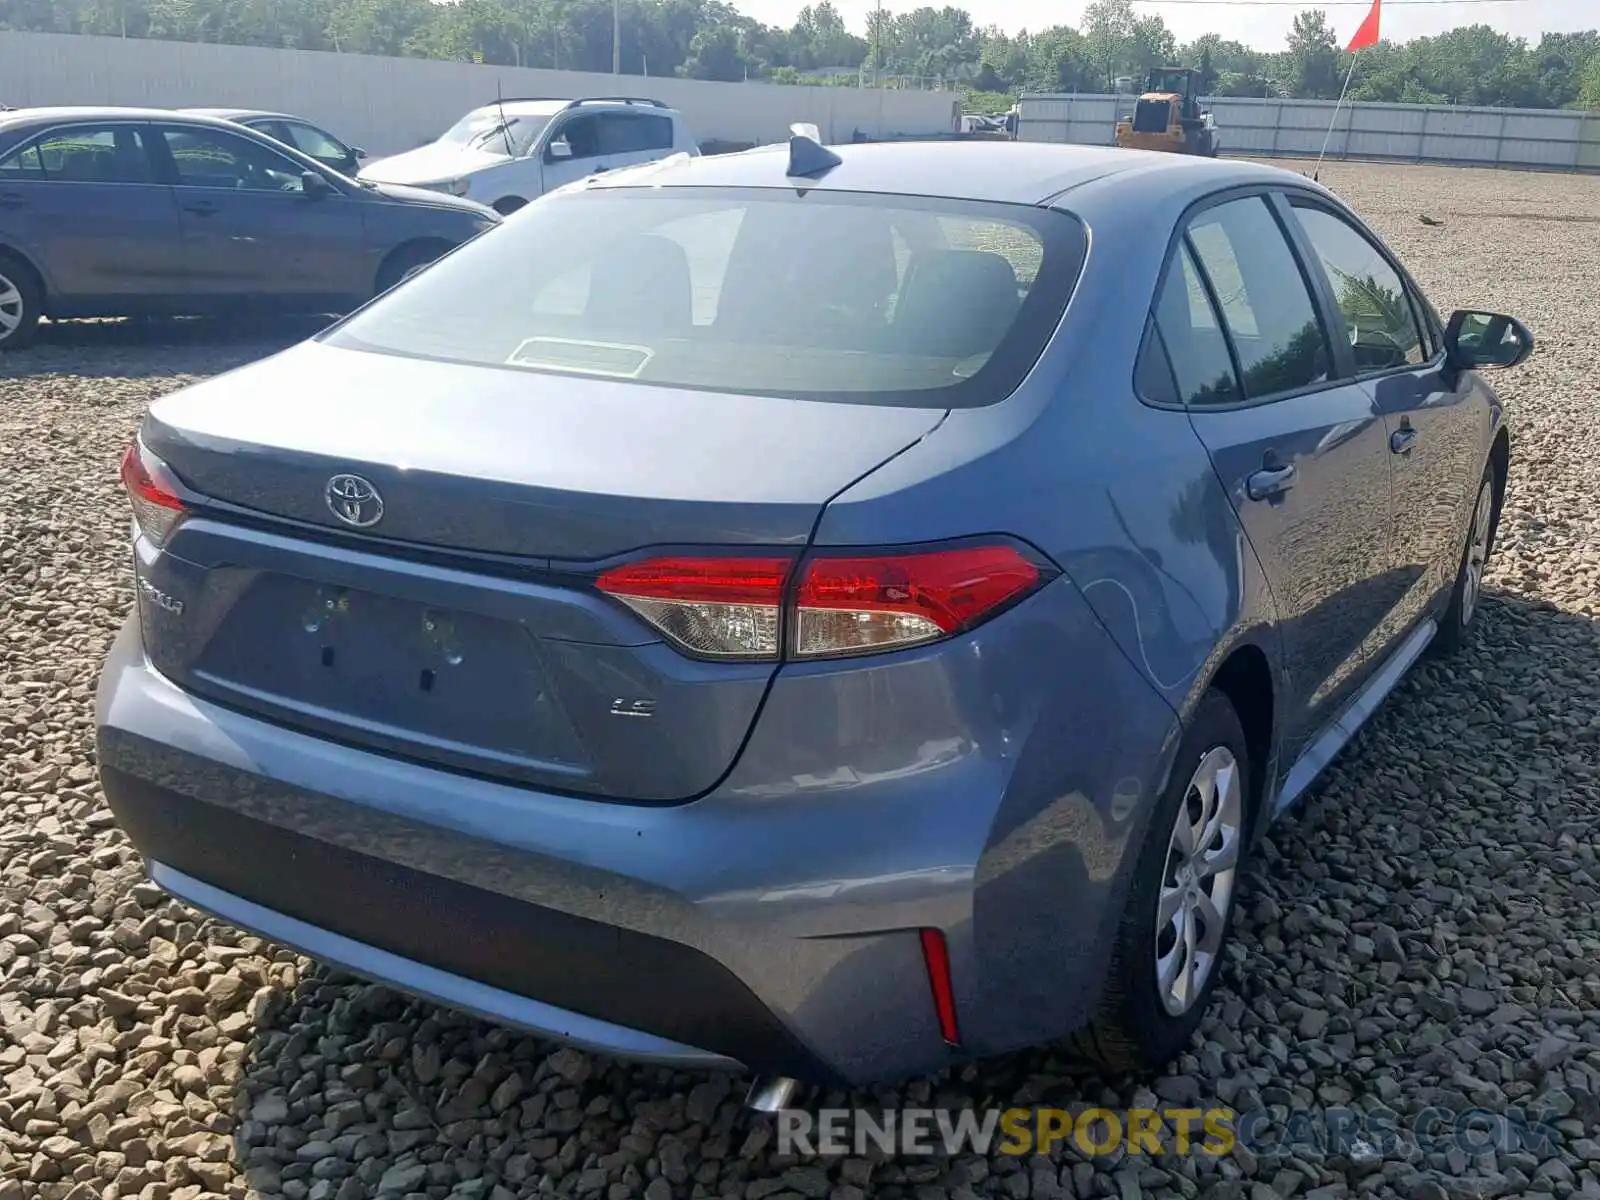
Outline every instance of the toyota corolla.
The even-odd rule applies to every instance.
[[[1525,326],[1490,311],[1440,316],[1386,245],[1328,189],[1268,166],[1082,147],[999,144],[825,146],[799,135],[789,145],[620,171],[552,195],[300,346],[157,402],[121,465],[132,508],[137,604],[104,669],[97,714],[105,795],[159,884],[188,903],[321,959],[487,1017],[630,1058],[751,1069],[777,1082],[887,1080],[1062,1037],[1108,1068],[1151,1068],[1186,1046],[1217,982],[1243,854],[1297,799],[1423,652],[1458,648],[1476,622],[1511,452],[1506,417],[1482,372],[1517,365],[1533,348]]]

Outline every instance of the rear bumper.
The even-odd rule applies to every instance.
[[[688,805],[634,806],[560,796],[426,767],[313,737],[195,698],[151,668],[130,618],[102,672],[97,719],[101,773],[108,802],[159,883],[195,906],[324,960],[468,1011],[627,1058],[730,1067],[856,1084],[926,1073],[960,1060],[1046,1041],[1082,1024],[1099,999],[1103,966],[1149,802],[1162,784],[1173,744],[1174,716],[1100,631],[1074,588],[1053,587],[957,644],[889,657],[873,668],[784,670],[734,770],[712,794]],[[962,1045],[949,1048],[940,1034],[917,933],[938,927],[949,945]],[[1070,670],[1041,674],[1063,638],[1074,645]]]
[[[540,1032],[574,1046],[622,1055],[638,1061],[737,1070],[742,1064],[731,1058],[576,1013],[398,955],[244,899],[154,860],[148,864],[150,878],[178,899],[235,925],[375,981],[397,985],[412,993],[488,1019]]]

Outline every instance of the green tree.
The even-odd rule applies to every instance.
[[[1313,9],[1295,14],[1286,52],[1286,80],[1295,98],[1336,98],[1342,82],[1340,72],[1340,52],[1333,32],[1322,9]]]

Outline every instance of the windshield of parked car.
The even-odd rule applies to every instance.
[[[1058,323],[1082,265],[1086,237],[1079,221],[1064,213],[1032,207],[790,189],[619,188],[552,195],[418,275],[330,331],[325,339],[334,345],[500,368],[609,378],[663,386],[851,402],[946,407],[988,403],[1010,394],[1032,368]]]
[[[530,153],[540,133],[548,123],[549,117],[507,113],[502,121],[500,110],[496,107],[470,112],[442,136],[441,142],[478,150],[507,153],[508,139],[512,156],[524,156]]]

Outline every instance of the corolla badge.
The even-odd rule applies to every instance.
[[[351,474],[339,474],[330,478],[325,487],[325,500],[331,513],[343,523],[360,529],[374,526],[384,516],[384,501],[374,485],[362,477]]]

